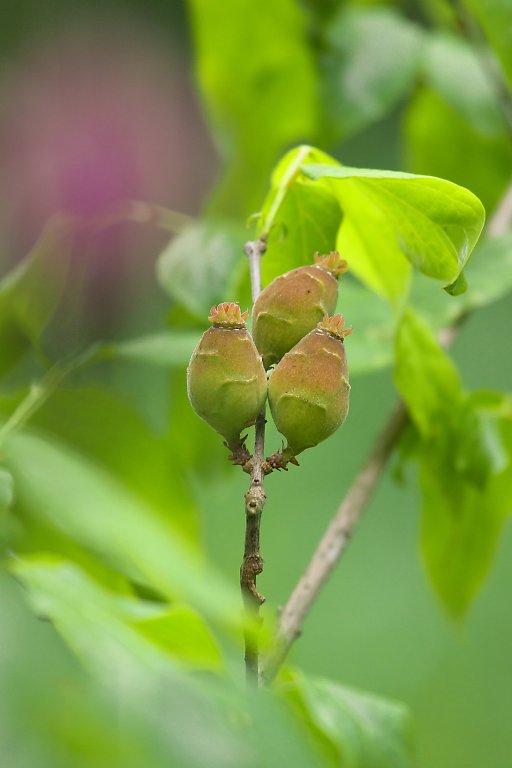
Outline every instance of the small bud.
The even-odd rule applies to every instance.
[[[264,364],[267,369],[276,363],[326,316],[335,312],[338,295],[338,287],[337,278],[347,270],[347,262],[336,252],[321,256],[315,253],[315,264],[294,269],[278,277],[263,290],[254,305],[253,322],[253,334],[255,343],[262,356]]]
[[[241,311],[239,305],[233,302],[227,302],[211,308],[209,320],[213,325],[203,335],[192,355],[187,371],[187,381],[189,400],[196,413],[216,431],[224,437],[228,446],[235,454],[244,447],[240,436],[242,431],[253,424],[265,401],[267,389],[266,374],[259,354],[245,325],[249,313]]]
[[[282,358],[269,379],[269,402],[274,422],[287,441],[287,445],[283,452],[270,459],[271,464],[283,469],[289,461],[306,449],[316,445],[331,435],[344,421],[348,412],[350,390],[344,344],[344,339],[352,330],[345,329],[343,315],[325,318],[290,351]]]

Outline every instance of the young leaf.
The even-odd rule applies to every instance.
[[[376,291],[395,301],[406,292],[409,273],[409,263],[428,276],[451,284],[458,277],[477,241],[484,223],[485,213],[481,202],[468,190],[441,179],[398,172],[358,169],[341,166],[319,165],[303,165],[303,172],[310,179],[319,181],[339,200],[344,216],[338,241],[340,251],[349,257],[351,268],[358,277]]]
[[[334,248],[341,215],[338,203],[328,192],[304,183],[300,173],[301,165],[306,162],[336,163],[337,162],[321,151],[309,146],[304,145],[288,152],[277,165],[272,175],[270,191],[265,199],[259,218],[258,231],[267,236],[267,248],[262,264],[262,282],[266,285],[279,275],[289,270],[305,264],[312,264],[314,252],[327,253]]]
[[[414,757],[411,716],[404,705],[350,689],[329,680],[307,677],[296,670],[288,670],[277,684],[277,691],[287,699],[304,721],[312,739],[323,748],[323,752],[331,758],[331,764],[343,768],[413,768]]]

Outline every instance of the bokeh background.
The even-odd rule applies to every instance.
[[[261,133],[261,162],[253,178],[242,167],[226,179],[229,139],[210,118],[196,74],[194,16],[186,4],[169,0],[137,0],[90,2],[21,0],[3,6],[0,40],[0,263],[4,273],[27,254],[51,215],[66,210],[79,220],[65,296],[45,341],[55,360],[97,339],[120,340],[162,329],[169,322],[198,328],[198,322],[172,302],[155,278],[155,260],[170,238],[166,229],[120,216],[99,227],[128,200],[148,201],[196,218],[205,210],[230,218],[241,231],[265,190],[272,164],[290,144],[311,140],[349,165],[430,173],[470,186],[492,212],[512,174],[512,129],[494,126],[492,106],[474,116],[420,75],[382,104],[365,88],[388,55],[386,17],[379,35],[356,53],[366,59],[354,75],[329,81],[330,104],[359,109],[359,119],[333,118],[334,130],[289,128],[268,152]],[[391,470],[368,509],[346,555],[313,610],[291,656],[305,670],[406,702],[415,716],[419,768],[507,768],[511,765],[512,649],[512,532],[507,527],[490,577],[463,624],[456,624],[443,612],[430,587],[419,553],[420,502],[412,468],[399,481]],[[183,392],[183,371],[116,361],[79,374],[67,401],[64,393],[43,407],[35,423],[87,449],[94,457],[128,476],[135,463],[119,459],[131,437],[119,428],[125,407],[154,432],[176,441],[190,461],[182,473],[193,492],[195,511],[188,522],[217,568],[236,584],[243,539],[243,495],[247,480],[232,469],[220,469],[224,450],[199,427],[198,433]],[[301,469],[270,477],[261,538],[266,570],[258,582],[267,599],[263,614],[268,617],[283,603],[396,399],[388,370],[353,377],[350,416],[342,431],[302,458]],[[34,679],[40,697],[67,652],[28,612],[17,586],[3,575],[3,620],[11,625],[11,644],[3,637],[3,663],[10,666],[9,686],[0,692],[0,707],[5,710],[15,687],[29,700]],[[475,313],[464,326],[452,351],[468,388],[510,389],[512,384],[511,331],[512,298],[505,298]],[[322,25],[346,10],[391,12],[422,26],[460,32],[451,2],[351,3],[299,2],[314,49]],[[97,420],[107,420],[115,445],[110,452],[93,439],[95,398],[90,389],[109,391]],[[35,358],[17,370],[4,391],[8,394],[40,370]],[[474,71],[469,66],[459,74],[460,92],[471,91]],[[287,34],[286,19],[276,18],[276,46]],[[33,714],[26,702],[27,721],[20,720],[18,738],[23,739]],[[230,16],[226,5],[225,34],[216,44],[229,46]],[[469,38],[470,46],[482,46],[480,26]],[[410,65],[409,55],[400,48],[405,73]],[[236,70],[228,87],[237,92]],[[252,49],[248,28],[247,57]],[[166,446],[158,457],[165,464]]]

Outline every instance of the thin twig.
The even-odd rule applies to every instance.
[[[278,633],[275,645],[265,664],[263,675],[266,681],[272,680],[287,654],[294,640],[300,635],[302,626],[320,590],[340,558],[379,480],[383,470],[407,422],[407,413],[401,402],[395,410],[391,418],[378,438],[363,467],[353,482],[339,509],[330,523],[306,570],[299,580],[280,616]]]
[[[264,449],[266,414],[265,404],[257,419],[255,427],[255,444],[250,477],[250,484],[245,497],[246,529],[243,561],[240,570],[240,584],[247,620],[245,634],[245,660],[247,681],[258,682],[259,651],[257,630],[259,618],[259,608],[265,599],[257,590],[256,579],[263,569],[263,561],[260,551],[260,523],[266,497],[263,485],[265,453]],[[261,257],[266,249],[266,242],[263,237],[258,240],[248,242],[244,248],[249,258],[253,304],[261,291]]]
[[[353,482],[313,555],[308,566],[298,582],[280,615],[275,646],[264,661],[260,676],[269,683],[278,671],[295,639],[301,634],[303,624],[328,577],[340,559],[375,489],[408,421],[408,416],[404,405],[399,403],[375,443],[363,467]],[[488,224],[487,231],[491,237],[503,236],[512,226],[512,182],[504,194]],[[440,343],[445,347],[451,346],[461,325],[460,317],[453,325],[441,331],[439,335]]]

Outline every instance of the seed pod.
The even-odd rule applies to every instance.
[[[275,364],[321,321],[325,315],[330,315],[335,311],[338,294],[338,285],[337,278],[346,271],[348,264],[336,251],[324,256],[315,253],[314,264],[294,269],[274,279],[261,293],[254,305],[252,331],[256,346],[261,354],[266,369]]]
[[[269,382],[269,401],[274,422],[287,441],[287,445],[283,452],[270,457],[271,466],[283,469],[288,461],[295,463],[294,457],[306,449],[316,445],[331,435],[344,421],[348,412],[350,386],[348,382],[348,371],[343,340],[352,330],[344,328],[344,319],[341,314],[325,318],[289,352],[284,356],[271,375]]]
[[[267,390],[267,381],[261,358],[245,325],[249,312],[241,313],[239,305],[232,301],[212,307],[209,320],[213,325],[203,335],[192,355],[187,371],[187,383],[189,400],[196,413],[224,438],[229,448],[235,453],[243,446],[240,436],[242,430],[253,424],[265,401]]]

